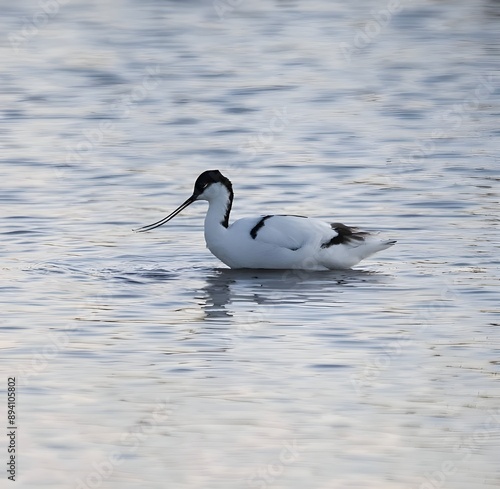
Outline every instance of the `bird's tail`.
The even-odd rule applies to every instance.
[[[373,254],[386,249],[394,245],[398,241],[394,240],[386,240],[382,241],[378,240],[367,240],[356,248],[360,260],[364,259]]]
[[[338,248],[335,254],[325,253],[323,265],[327,268],[334,269],[341,269],[350,268],[356,265],[364,259],[378,252],[393,246],[397,242],[394,240],[386,240],[382,241],[368,237],[361,242],[357,241],[352,241],[341,248]],[[332,248],[327,249],[331,250]]]

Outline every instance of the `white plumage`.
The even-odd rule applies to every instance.
[[[397,241],[391,240],[381,241],[369,234],[339,223],[330,224],[318,219],[299,216],[273,215],[239,219],[229,226],[229,217],[234,196],[231,182],[217,170],[210,170],[201,174],[196,181],[193,195],[171,214],[160,221],[137,230],[141,232],[151,230],[169,221],[182,210],[196,200],[205,200],[209,202],[204,229],[207,246],[212,253],[225,264],[232,268],[275,269],[343,269],[352,267],[368,256],[391,246]]]

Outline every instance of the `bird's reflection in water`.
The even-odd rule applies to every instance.
[[[201,302],[205,315],[205,319],[212,320],[225,320],[231,322],[235,313],[233,305],[237,303],[248,303],[260,306],[279,306],[323,301],[333,303],[337,302],[339,294],[342,294],[344,288],[369,283],[378,283],[384,278],[383,274],[362,270],[320,271],[288,270],[252,270],[212,269],[206,277],[206,284],[201,290]]]
[[[206,286],[202,288],[202,295],[201,297],[206,319],[226,319],[232,317],[232,313],[225,307],[232,302],[230,285],[236,280],[225,275],[223,270],[218,270],[216,269],[213,274],[209,275],[206,280]]]

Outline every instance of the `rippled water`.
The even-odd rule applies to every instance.
[[[244,1],[48,1],[2,2],[1,193],[2,212],[1,359],[4,386],[9,375],[18,378],[18,487],[77,488],[384,488],[499,488],[498,458],[500,443],[499,188],[500,3],[496,1]],[[148,234],[133,234],[130,229],[159,219],[189,197],[197,174],[216,167],[232,179],[236,194],[234,218],[269,213],[300,213],[378,230],[399,243],[347,272],[229,271],[205,249],[202,230],[205,204],[192,205],[167,226]]]

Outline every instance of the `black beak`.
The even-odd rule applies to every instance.
[[[135,232],[144,232],[149,231],[158,227],[159,227],[169,221],[196,200],[196,196],[194,194],[190,197],[174,211],[170,214],[161,220],[149,225],[144,226],[135,230]]]

